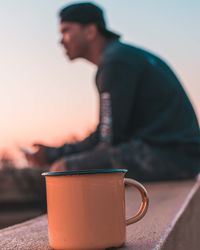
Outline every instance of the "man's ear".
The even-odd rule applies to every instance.
[[[88,41],[90,41],[95,40],[93,39],[97,36],[98,30],[97,26],[94,24],[88,24],[86,28],[86,34]]]

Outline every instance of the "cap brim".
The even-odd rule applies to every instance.
[[[105,37],[112,39],[118,39],[122,36],[118,34],[113,32],[106,29],[100,28],[101,32],[105,35]]]

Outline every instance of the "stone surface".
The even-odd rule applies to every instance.
[[[145,184],[149,194],[150,200],[150,204],[149,209],[145,217],[140,221],[127,227],[127,240],[126,244],[122,249],[127,250],[131,249],[140,250],[155,250],[159,249],[166,250],[177,250],[182,249],[198,250],[199,239],[196,236],[192,238],[186,239],[184,237],[188,236],[185,227],[191,230],[196,226],[194,230],[195,236],[200,227],[199,222],[199,215],[198,211],[200,207],[200,186],[198,181],[181,181],[179,182],[169,182],[161,183]],[[0,230],[0,249],[7,250],[15,249],[16,250],[49,250],[47,231],[47,219],[46,214],[35,219],[7,228]],[[139,205],[139,195],[129,187],[126,191],[126,197],[127,217],[134,213]],[[191,242],[191,240],[195,241],[191,248],[184,248],[180,242],[186,241]]]

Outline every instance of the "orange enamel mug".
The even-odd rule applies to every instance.
[[[87,170],[43,173],[46,180],[47,201],[48,219],[48,225],[49,243],[52,248],[58,250],[100,250],[112,247],[119,247],[125,244],[126,230],[126,226],[136,222],[144,216],[148,207],[148,198],[146,189],[141,184],[134,180],[124,178],[127,169],[97,169],[95,170]],[[139,211],[132,217],[128,219],[125,218],[125,184],[138,189],[141,195],[142,199],[141,205]]]

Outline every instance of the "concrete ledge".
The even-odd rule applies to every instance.
[[[174,245],[177,250],[183,250],[185,249],[196,250],[200,249],[200,196],[200,192],[199,183],[196,183],[191,191],[187,197],[183,205],[172,221],[171,226],[170,224],[165,233],[158,244],[156,249],[170,250],[174,249]]]
[[[150,199],[150,206],[147,215],[141,221],[127,227],[127,244],[121,249],[128,250],[156,250],[160,249],[165,250],[189,250],[196,250],[200,249],[200,195],[200,181],[180,181],[178,182],[167,182],[148,184],[145,185],[149,193]],[[7,250],[15,249],[18,250],[25,250],[29,249],[34,250],[49,250],[48,242],[47,223],[47,219],[46,214],[35,219],[0,230],[0,249]],[[131,189],[127,189],[126,192],[127,216],[128,218],[137,209],[139,202],[139,196],[136,192],[134,193]],[[133,198],[138,202],[131,202]]]

